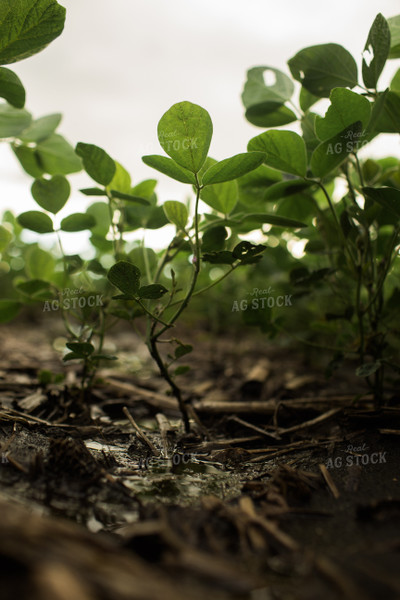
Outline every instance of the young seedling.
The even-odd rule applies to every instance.
[[[126,303],[135,302],[147,316],[146,343],[161,375],[169,385],[181,411],[186,431],[190,429],[189,415],[194,413],[185,403],[181,390],[176,381],[177,376],[187,371],[188,367],[179,367],[172,372],[170,368],[179,359],[192,351],[192,345],[184,343],[174,337],[165,339],[164,334],[169,333],[189,304],[193,296],[202,293],[219,282],[239,266],[258,262],[266,246],[240,240],[233,235],[228,239],[227,227],[234,227],[246,221],[254,221],[249,229],[257,227],[259,222],[274,222],[274,218],[282,225],[298,227],[303,225],[297,221],[266,215],[232,215],[238,200],[238,190],[236,180],[260,166],[265,159],[265,152],[253,151],[239,154],[218,162],[208,157],[213,128],[211,118],[205,109],[189,102],[181,102],[171,107],[163,116],[158,125],[158,137],[160,144],[168,156],[152,155],[143,157],[144,163],[174,179],[191,186],[195,192],[194,207],[189,206],[177,201],[167,201],[162,205],[168,221],[176,226],[176,234],[152,273],[147,273],[149,285],[141,285],[142,273],[137,266],[125,260],[117,262],[109,271],[108,279],[123,293],[113,297]],[[192,275],[184,282],[176,279],[175,271],[171,268],[169,289],[160,282],[166,268],[181,252],[189,254]],[[228,270],[217,280],[204,289],[196,289],[202,262],[229,266]],[[175,348],[168,356],[168,361],[162,357],[158,346],[167,342]],[[199,211],[200,198],[215,210],[209,215],[201,215]],[[212,250],[202,253],[202,249]]]
[[[362,84],[359,80],[356,62],[346,49],[336,44],[324,44],[303,49],[288,61],[292,77],[301,84],[299,107],[292,102],[295,87],[293,82],[285,73],[270,67],[256,67],[249,71],[243,94],[247,119],[254,125],[268,128],[299,121],[302,129],[302,136],[293,131],[270,129],[249,141],[248,150],[265,152],[265,165],[254,174],[252,193],[263,194],[264,200],[277,202],[277,213],[283,215],[294,214],[310,225],[297,235],[305,240],[305,256],[291,274],[291,283],[300,290],[303,297],[312,290],[320,297],[312,306],[315,325],[337,337],[335,352],[336,366],[346,356],[358,355],[357,375],[366,379],[373,392],[378,407],[383,399],[384,370],[387,366],[399,374],[399,366],[396,360],[399,350],[395,317],[398,312],[400,292],[398,285],[399,266],[398,261],[400,222],[400,193],[399,160],[390,158],[378,160],[362,159],[359,154],[379,133],[400,133],[400,70],[396,74],[387,90],[378,91],[378,80],[387,60],[400,57],[398,38],[399,16],[387,20],[378,13],[367,38],[362,63]],[[262,175],[267,166],[284,173],[281,181],[263,183]],[[329,106],[323,117],[311,111],[311,107],[322,98],[329,98]],[[339,178],[345,183],[347,188],[338,202],[332,195]],[[274,74],[274,83],[268,86],[264,80],[265,71]],[[315,320],[315,313],[321,305],[327,312]],[[243,193],[252,182],[248,178],[243,185]]]

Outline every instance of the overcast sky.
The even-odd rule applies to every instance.
[[[245,122],[240,97],[247,68],[259,65],[273,66],[289,72],[285,62],[303,47],[319,43],[336,42],[345,46],[359,62],[370,25],[379,11],[389,18],[400,12],[398,0],[337,0],[333,2],[286,0],[282,2],[256,0],[63,0],[68,12],[64,33],[43,52],[12,67],[22,79],[27,91],[27,107],[36,117],[60,111],[64,116],[60,130],[74,145],[79,141],[98,144],[129,170],[135,182],[154,176],[160,178],[159,193],[162,200],[184,197],[187,186],[171,182],[141,163],[141,155],[161,152],[156,136],[157,123],[162,114],[175,102],[187,100],[200,104],[210,112],[214,125],[214,136],[210,154],[219,159],[244,151],[248,140],[262,131]],[[37,208],[29,193],[31,179],[24,175],[3,143],[0,148],[0,207],[12,206],[17,212]],[[376,154],[399,153],[398,135],[376,149]],[[69,205],[69,212],[83,206],[83,197],[75,193]],[[91,185],[87,177],[80,175],[70,178],[74,187]],[[384,71],[383,83],[389,80],[396,67],[395,61],[391,61]]]

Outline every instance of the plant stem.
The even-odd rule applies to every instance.
[[[157,337],[152,336],[147,342],[150,354],[156,363],[159,369],[161,375],[169,385],[173,394],[178,402],[179,407],[181,412],[186,433],[190,432],[190,424],[187,409],[183,400],[180,388],[176,384],[169,374],[168,367],[164,363],[159,353],[157,346]]]
[[[156,339],[165,332],[168,328],[172,326],[187,306],[194,292],[197,280],[200,270],[200,245],[199,240],[198,217],[198,207],[200,196],[201,186],[198,184],[197,188],[195,210],[195,243],[193,265],[194,266],[192,280],[188,291],[180,306],[176,312],[165,326],[152,336]]]
[[[169,324],[160,319],[155,315],[149,311],[146,307],[139,299],[136,298],[134,299],[146,313],[151,319],[158,322],[167,328],[171,327],[170,326]]]
[[[145,245],[145,236],[144,234],[142,241],[142,248],[144,263],[145,265],[146,275],[149,285],[151,282],[151,275],[149,262],[148,255],[148,250]]]
[[[192,298],[201,294],[218,284],[234,271],[240,263],[235,264],[237,265],[232,265],[230,269],[222,276],[207,286],[197,291],[192,294]],[[169,307],[172,307],[179,304],[184,301],[182,299],[178,300],[177,300],[169,305]]]
[[[357,169],[360,181],[360,184],[363,188],[364,186],[364,181],[362,172],[358,157],[357,153],[355,152],[354,151],[354,156],[356,161]]]
[[[362,274],[362,266],[359,266],[358,269],[357,279],[356,298],[356,306],[357,316],[359,324],[360,342],[360,347],[359,351],[360,361],[362,365],[364,362],[364,346],[365,342],[364,340],[365,336],[364,331],[364,323],[363,319],[364,313],[361,306],[361,296]]]
[[[168,365],[164,363],[157,346],[160,336],[174,324],[189,303],[194,291],[200,270],[200,247],[198,217],[198,209],[200,197],[201,186],[196,173],[196,195],[194,220],[195,234],[195,240],[193,245],[193,274],[189,288],[179,308],[167,323],[163,323],[163,327],[156,332],[156,324],[161,321],[153,315],[149,314],[149,319],[147,325],[147,344],[150,354],[156,363],[161,375],[169,385],[173,394],[177,401],[181,412],[186,433],[190,431],[190,422],[187,408],[183,400],[181,391],[170,374],[168,369]],[[172,244],[170,244],[158,267],[155,278],[156,281],[161,276],[162,270],[166,263],[170,260],[169,253]]]
[[[117,259],[118,253],[117,230],[116,226],[114,222],[114,213],[112,204],[113,200],[112,196],[106,188],[106,190],[108,201],[108,205],[110,221],[112,231],[113,239],[113,243],[114,255],[115,259]]]

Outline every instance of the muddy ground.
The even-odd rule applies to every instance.
[[[326,356],[270,342],[255,332],[213,336],[200,329],[189,332],[196,350],[184,361],[193,369],[181,379],[186,399],[197,415],[191,434],[184,434],[175,402],[149,362],[144,344],[132,333],[122,330],[114,334],[107,350],[118,353],[120,361],[99,372],[91,395],[84,398],[79,390],[79,366],[63,366],[60,351],[63,333],[56,321],[45,329],[40,320],[1,327],[0,340],[0,568],[2,599],[57,600],[195,600],[205,598],[251,600],[398,600],[400,596],[400,497],[399,448],[400,418],[398,381],[388,382],[385,407],[377,410],[361,379],[354,377],[352,368],[325,379]]]

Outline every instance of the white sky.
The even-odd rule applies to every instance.
[[[317,0],[287,0],[281,2],[262,0],[94,0],[63,0],[68,12],[64,33],[43,52],[25,61],[11,66],[21,78],[27,90],[27,107],[36,117],[59,111],[64,115],[60,130],[74,146],[79,140],[100,145],[131,172],[134,183],[151,176],[159,179],[158,193],[161,199],[184,199],[190,188],[159,175],[140,161],[143,154],[163,153],[157,141],[156,130],[159,118],[175,102],[187,100],[200,104],[210,112],[214,125],[214,136],[210,152],[218,160],[245,150],[248,140],[263,130],[246,123],[240,97],[247,68],[259,65],[273,66],[289,72],[285,62],[303,47],[321,43],[334,42],[344,45],[359,62],[370,26],[378,11],[389,17],[400,13],[398,0],[336,0],[332,2]],[[17,213],[38,208],[29,193],[32,178],[24,175],[5,143],[0,145],[0,209],[12,207]],[[387,137],[374,149],[376,155],[399,154],[398,136]],[[86,199],[75,192],[61,215],[84,208]],[[70,178],[74,189],[92,184],[86,175],[76,175]],[[383,74],[382,84],[388,82],[399,65],[398,61],[390,61]],[[75,233],[71,238],[76,251],[77,237]]]

